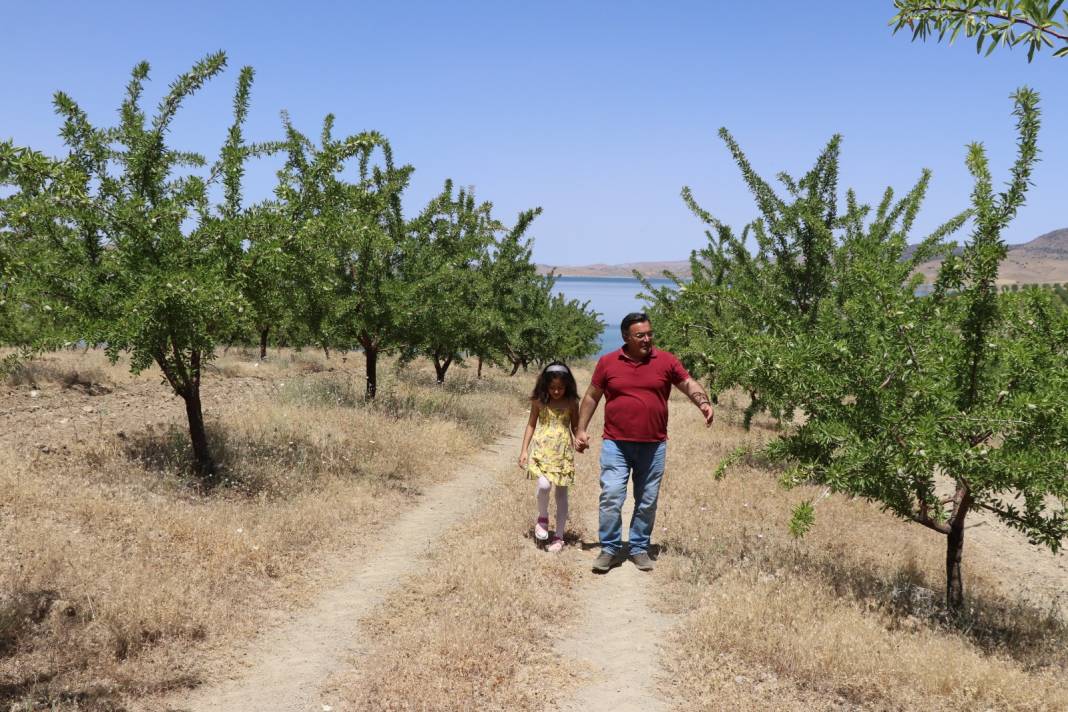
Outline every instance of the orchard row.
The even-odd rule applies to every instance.
[[[250,144],[243,135],[253,80],[252,68],[241,69],[235,93],[233,119],[216,161],[170,147],[167,136],[182,102],[225,69],[227,57],[222,53],[207,56],[175,81],[150,117],[141,103],[149,65],[135,66],[120,107],[118,126],[96,127],[73,98],[57,92],[54,101],[68,155],[57,159],[7,141],[0,147],[0,268],[0,343],[32,350],[72,343],[103,344],[112,360],[128,353],[135,372],[155,364],[185,403],[197,469],[206,479],[216,475],[203,423],[200,389],[203,369],[223,344],[258,342],[263,357],[270,345],[361,350],[366,360],[366,397],[375,398],[378,355],[393,351],[405,359],[430,358],[443,382],[450,365],[468,356],[518,368],[556,358],[586,357],[596,352],[602,324],[589,306],[553,293],[553,277],[538,275],[524,234],[541,209],[525,210],[510,227],[492,215],[492,205],[445,180],[443,190],[413,217],[407,217],[402,202],[413,168],[395,163],[389,142],[375,131],[336,138],[333,115],[324,119],[318,143],[299,131],[284,113],[281,139]],[[241,185],[248,162],[271,154],[284,157],[272,199],[246,206]]]

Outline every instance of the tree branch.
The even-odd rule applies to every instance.
[[[912,15],[923,13],[941,13],[970,16],[980,16],[987,19],[997,19],[1009,22],[1013,24],[1020,24],[1042,32],[1063,41],[1068,41],[1068,34],[1061,34],[1045,26],[1038,25],[1025,17],[1014,16],[994,11],[974,10],[963,8],[932,6],[920,6],[911,10]]]
[[[908,515],[911,520],[942,534],[948,535],[950,530],[948,525],[932,520],[926,513],[920,512],[912,512]]]
[[[1034,528],[1034,523],[1026,521],[1018,515],[1012,514],[987,503],[973,502],[972,506],[986,510],[1006,519],[1015,522],[1019,524],[1027,530]]]

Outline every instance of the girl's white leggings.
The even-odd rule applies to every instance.
[[[555,486],[556,523],[555,536],[563,539],[568,513],[568,487]],[[537,496],[538,516],[542,518],[548,518],[548,506],[549,494],[552,483],[543,476],[539,476],[537,482]]]

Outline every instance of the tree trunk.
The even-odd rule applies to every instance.
[[[268,336],[270,327],[266,326],[260,330],[260,355],[259,357],[261,361],[266,359],[267,352]]]
[[[326,358],[329,359],[330,357],[330,353],[329,348],[325,343],[322,347],[322,349],[324,353]]]
[[[479,355],[477,362],[477,379],[481,380],[482,378],[483,358]]]
[[[452,361],[452,356],[448,356],[443,360],[441,360],[436,355],[434,358],[434,365],[436,373],[436,379],[438,384],[443,384],[444,382],[446,373]]]
[[[520,367],[520,361],[516,359],[512,359],[513,367],[509,375],[514,377],[518,371]]]
[[[167,360],[164,350],[158,349],[153,355],[174,393],[182,397],[185,404],[190,436],[194,457],[194,470],[197,476],[210,484],[215,480],[216,466],[209,451],[200,396],[201,366],[201,353],[195,349],[191,352],[188,368],[184,365],[178,348],[173,346],[174,362]]]
[[[216,473],[216,468],[209,451],[199,391],[199,384],[191,384],[182,395],[185,403],[190,435],[194,454],[194,468],[197,475],[207,481],[213,480]]]
[[[365,356],[366,372],[366,391],[365,396],[367,400],[372,400],[375,398],[377,389],[377,363],[378,349],[376,345],[364,343],[363,347]]]
[[[962,576],[962,561],[964,538],[964,522],[971,503],[970,495],[965,491],[949,524],[949,532],[947,538],[946,569],[946,604],[949,611],[958,612],[963,608],[964,594]]]

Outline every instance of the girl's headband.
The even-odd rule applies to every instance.
[[[548,366],[545,370],[546,373],[570,373],[569,369],[565,366],[560,364],[556,364]]]

